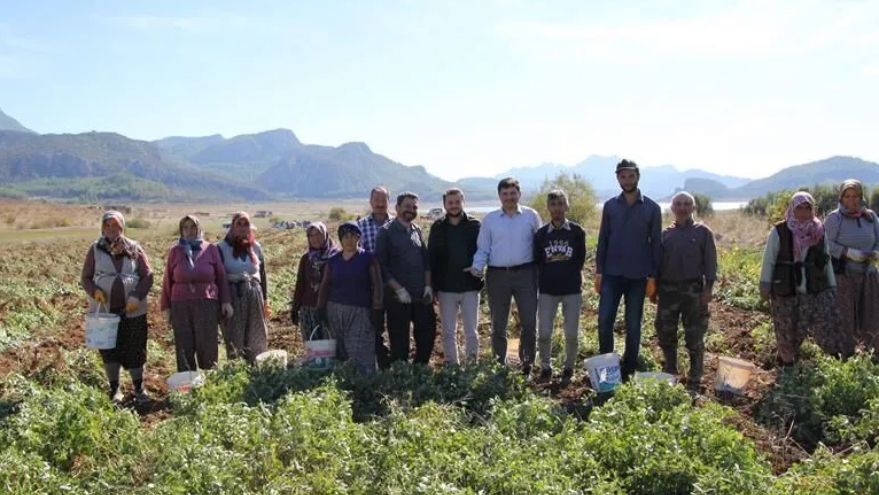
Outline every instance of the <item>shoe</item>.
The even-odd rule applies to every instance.
[[[111,390],[109,395],[111,402],[115,405],[119,405],[123,402],[124,398],[124,394],[122,393],[121,388],[117,388],[115,391]]]
[[[570,368],[566,368],[563,370],[562,377],[562,383],[565,384],[569,383],[572,379],[573,375],[573,370]]]
[[[522,367],[522,374],[524,378],[525,382],[526,382],[530,383],[532,379],[531,375],[532,367],[529,365]]]
[[[142,404],[150,401],[152,397],[144,390],[135,391],[134,398],[137,403]]]
[[[540,381],[550,381],[552,378],[552,369],[548,367],[546,367],[541,370],[539,377]]]

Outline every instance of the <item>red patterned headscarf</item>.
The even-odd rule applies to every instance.
[[[253,230],[249,215],[245,212],[238,212],[233,215],[230,227],[225,239],[228,244],[232,247],[233,257],[244,260],[249,256],[251,260],[255,265],[258,261],[252,248],[255,242]],[[247,220],[247,227],[237,225],[238,224],[241,219]]]
[[[794,256],[799,261],[803,261],[802,249],[807,247],[811,247],[817,244],[824,236],[824,228],[822,223],[818,219],[815,214],[815,199],[807,192],[802,191],[794,194],[786,214],[786,224],[793,234],[794,248]],[[811,206],[812,214],[811,218],[801,222],[796,219],[795,209],[803,204],[808,204]]]

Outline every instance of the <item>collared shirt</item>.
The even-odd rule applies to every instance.
[[[511,215],[506,214],[502,209],[495,210],[489,213],[484,217],[477,241],[477,251],[474,256],[473,267],[480,272],[487,266],[502,267],[510,267],[533,262],[533,243],[534,235],[542,224],[539,214],[534,209],[520,205],[517,210]]]
[[[412,223],[408,228],[400,221],[394,221],[381,228],[376,237],[376,255],[380,262],[382,273],[382,280],[386,283],[394,280],[401,285],[416,299],[422,296],[426,282],[425,275],[429,270],[429,264],[428,251],[420,228]]]
[[[717,276],[717,256],[713,233],[708,227],[701,223],[695,223],[691,220],[683,225],[675,223],[662,232],[662,260],[658,277],[660,281],[679,282],[700,279],[706,281],[706,286],[710,289]]]
[[[660,207],[649,198],[642,195],[639,191],[636,202],[629,206],[624,193],[607,201],[603,207],[596,257],[596,273],[601,274],[620,276],[631,279],[642,279],[656,276],[661,262],[661,225],[662,217]]]
[[[389,214],[385,221],[381,222],[376,220],[373,214],[371,214],[358,220],[357,223],[362,233],[360,244],[363,249],[368,252],[374,253],[376,244],[376,236],[379,230],[393,221],[394,217]]]
[[[548,222],[547,225],[547,229],[549,233],[554,232],[560,230],[566,230],[570,231],[571,230],[570,221],[566,218],[562,224],[559,228],[555,228],[552,222],[553,221]]]
[[[538,280],[540,293],[560,296],[581,293],[582,279],[582,271],[586,257],[586,233],[580,225],[567,221],[559,228],[554,228],[551,222],[542,227],[535,235],[534,246],[534,259],[539,271]]]

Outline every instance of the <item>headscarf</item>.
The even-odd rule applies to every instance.
[[[253,250],[253,246],[255,241],[253,230],[255,230],[251,224],[245,236],[238,236],[234,235],[237,223],[241,218],[246,219],[250,225],[251,223],[249,215],[245,212],[241,211],[234,214],[231,221],[230,227],[225,238],[226,243],[232,247],[233,257],[245,262],[248,256],[255,265],[259,262]]]
[[[342,224],[338,227],[338,235],[340,240],[347,234],[353,234],[359,237],[362,237],[362,232],[359,226],[356,222],[351,221],[347,221]]]
[[[793,234],[794,254],[797,261],[803,261],[802,249],[807,247],[811,247],[817,244],[824,236],[824,229],[823,224],[819,221],[815,215],[815,199],[807,192],[802,191],[794,194],[786,213],[786,224]],[[808,203],[812,208],[812,217],[802,222],[797,220],[795,214],[795,209],[801,205]]]
[[[309,242],[308,255],[312,263],[318,263],[326,261],[340,250],[328,234],[327,228],[325,224],[321,222],[312,222],[307,230],[307,234],[313,229],[318,230],[324,237],[324,241],[321,247],[317,248],[313,248]]]
[[[108,253],[114,256],[123,255],[132,259],[136,259],[139,251],[139,246],[133,241],[124,236],[125,222],[124,216],[120,212],[111,210],[104,213],[101,223],[101,236],[97,242],[98,247]],[[115,240],[111,240],[105,235],[104,231],[110,221],[117,221],[123,232]]]
[[[189,262],[191,268],[194,266],[194,261],[195,253],[199,252],[202,248],[203,238],[203,232],[201,228],[199,219],[193,215],[185,215],[180,221],[178,225],[179,239],[178,245],[182,245]],[[195,238],[185,238],[183,235],[183,225],[187,220],[192,221],[195,225],[197,229],[197,234]]]
[[[867,202],[864,195],[862,182],[854,179],[850,179],[843,182],[839,189],[839,209],[840,213],[847,217],[858,219],[863,218],[872,223],[874,220],[872,214],[868,214]],[[854,189],[860,197],[860,207],[856,210],[850,210],[844,206],[842,199],[845,193],[848,189]]]

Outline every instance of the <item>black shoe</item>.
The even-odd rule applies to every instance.
[[[552,378],[552,368],[546,367],[547,368],[542,368],[539,378],[542,381],[550,381]]]
[[[573,370],[570,368],[566,368],[563,370],[562,377],[562,383],[565,384],[569,383],[572,379],[573,375]]]

